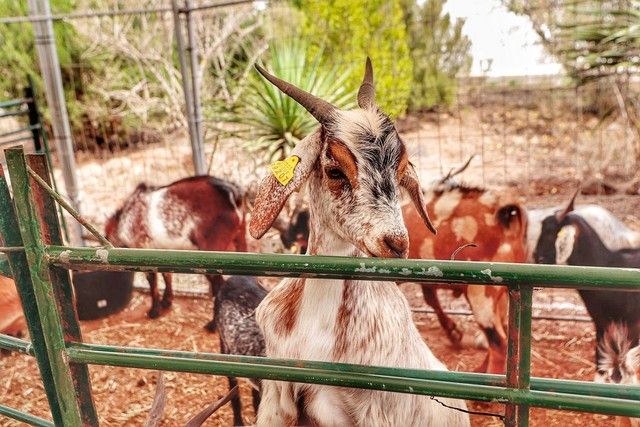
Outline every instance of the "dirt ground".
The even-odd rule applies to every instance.
[[[136,293],[132,302],[126,310],[107,319],[82,323],[84,341],[94,343],[208,352],[219,352],[218,335],[206,332],[202,327],[211,315],[212,305],[210,299],[177,297],[172,310],[155,320],[150,320],[145,316],[150,302],[148,295]],[[594,373],[593,357],[595,333],[590,323],[570,321],[566,322],[535,320],[533,326],[532,375],[542,377],[590,380]],[[96,366],[90,366],[95,403],[103,426],[136,426],[144,424],[155,392],[156,371]],[[166,372],[164,376],[168,394],[163,426],[180,426],[201,409],[224,395],[227,389],[226,379],[222,377]],[[0,402],[48,418],[48,407],[34,359],[23,355],[16,354],[0,359]],[[456,317],[470,339],[463,349],[452,349],[433,315],[416,312],[415,321],[425,340],[435,353],[451,370],[471,371],[482,362],[484,351],[473,345],[477,330],[471,317]],[[612,417],[567,412],[531,409],[531,426],[611,425]],[[573,291],[556,290],[552,291],[536,291],[534,299],[537,314],[549,313],[582,314],[578,296]],[[249,384],[241,381],[241,392],[245,420],[250,423],[254,418]],[[232,421],[231,409],[227,404],[204,425],[209,426],[229,426]],[[423,307],[421,292],[417,285],[405,284],[402,289],[414,307]],[[502,405],[471,402],[470,409],[483,412],[502,413]],[[473,426],[501,425],[500,419],[493,417],[473,416]],[[452,308],[465,309],[467,304],[461,299],[448,302]],[[0,426],[16,426],[20,424],[0,417]]]
[[[528,208],[565,204],[578,182],[602,173],[619,159],[611,153],[615,144],[601,141],[617,141],[615,126],[604,134],[577,130],[570,125],[554,126],[530,112],[514,111],[500,115],[479,116],[472,111],[463,111],[457,116],[419,118],[405,122],[401,131],[425,184],[463,162],[471,153],[479,157],[461,177],[465,181],[478,184],[508,184],[520,187]],[[161,186],[190,173],[190,150],[184,134],[167,135],[163,143],[115,153],[78,153],[78,172],[84,214],[99,227],[141,180]],[[170,312],[153,321],[146,317],[149,295],[136,293],[130,306],[123,312],[107,319],[81,324],[86,342],[194,351],[217,352],[219,348],[218,336],[206,332],[202,327],[211,317],[212,301],[201,298],[178,298]],[[595,333],[591,322],[533,320],[532,375],[590,381],[594,374]],[[103,426],[142,426],[153,400],[157,371],[93,366],[90,369],[96,406]],[[226,393],[226,378],[166,372],[165,377],[168,397],[163,426],[179,426],[205,406]],[[0,358],[0,402],[48,418],[48,407],[34,360],[21,354]],[[462,349],[452,349],[433,314],[415,313],[415,320],[427,343],[450,370],[471,371],[481,363],[485,352],[472,344],[478,332],[472,317],[455,316],[470,338]],[[219,146],[212,155],[210,145],[211,174],[230,178],[246,187],[264,172],[261,164],[231,143]],[[534,313],[585,317],[585,312],[577,293],[569,290],[541,290],[534,293]],[[538,409],[531,409],[531,426],[607,426],[613,424],[613,417]],[[624,195],[581,195],[578,203],[597,203],[611,210],[632,228],[640,229],[640,197]],[[402,288],[413,307],[425,308],[419,286],[405,283]],[[227,404],[204,425],[223,426],[232,424],[231,409]],[[249,385],[243,382],[241,389],[245,421],[253,421]],[[203,284],[192,276],[176,277],[177,289],[202,289]],[[474,426],[502,425],[496,417],[472,416]],[[470,403],[475,411],[502,413],[502,405]],[[469,310],[463,299],[452,300],[441,290],[447,308]],[[272,251],[275,247],[273,237],[260,247],[260,251]],[[14,426],[19,424],[0,417],[0,426]],[[520,123],[526,112],[526,128]],[[587,149],[585,141],[593,142]]]

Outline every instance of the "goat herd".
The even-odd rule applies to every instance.
[[[368,59],[357,99],[359,109],[344,111],[258,68],[259,73],[310,112],[320,124],[317,130],[296,145],[290,158],[271,167],[272,173],[262,180],[252,205],[248,231],[256,240],[272,227],[278,228],[285,246],[295,245],[308,254],[365,257],[448,259],[463,245],[473,243],[476,247],[465,247],[456,258],[474,261],[527,262],[618,267],[640,267],[640,235],[630,230],[605,209],[594,205],[574,207],[573,198],[563,207],[527,211],[516,192],[505,188],[481,188],[457,184],[452,173],[423,189],[394,124],[376,106],[371,63]],[[326,279],[284,279],[269,293],[253,277],[208,278],[215,299],[213,318],[206,326],[219,332],[222,353],[426,369],[447,370],[443,363],[435,357],[414,325],[408,302],[395,283]],[[237,186],[218,178],[198,175],[159,188],[141,184],[108,221],[105,232],[109,241],[120,247],[246,251],[246,215],[248,200]],[[258,425],[292,425],[303,420],[319,425],[418,425],[461,426],[470,425],[463,400],[440,399],[443,404],[422,396],[263,380],[254,382]],[[591,290],[579,292],[597,328],[596,381],[636,384],[640,361],[640,293]],[[508,294],[502,286],[442,286],[466,298],[489,346],[480,372],[503,373],[506,365]],[[422,285],[425,301],[432,307],[452,343],[459,344],[463,333],[441,308],[434,285]],[[172,304],[171,274],[164,273],[165,293],[160,299],[156,273],[147,273],[153,303],[148,315],[153,319]],[[299,210],[288,225],[278,218],[290,194],[306,185],[308,209]],[[4,314],[17,310],[0,310],[0,333],[17,333],[25,321]],[[240,403],[237,397],[232,400],[235,426],[242,424]],[[12,300],[0,293],[0,304]],[[401,188],[409,198],[402,205]],[[0,292],[16,287],[0,286]]]

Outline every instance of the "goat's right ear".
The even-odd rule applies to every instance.
[[[322,144],[319,129],[298,143],[291,153],[291,157],[295,156],[300,159],[293,169],[293,177],[284,185],[271,173],[263,179],[259,187],[251,217],[249,228],[251,236],[257,239],[261,238],[272,225],[278,216],[291,193],[298,189],[305,181],[319,157]]]

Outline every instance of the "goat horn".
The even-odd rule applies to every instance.
[[[566,215],[574,210],[574,206],[575,200],[577,196],[581,191],[581,190],[580,186],[578,188],[573,195],[565,209],[557,215],[558,220],[562,221],[566,216]]]
[[[375,107],[375,90],[373,82],[373,72],[371,60],[367,56],[365,67],[365,74],[361,85],[358,92],[357,99],[358,104],[360,108],[366,109]]]
[[[272,75],[256,63],[255,66],[259,73],[284,93],[293,99],[302,106],[322,124],[325,124],[331,121],[337,108],[330,103],[319,98],[297,87],[290,83],[280,79]]]

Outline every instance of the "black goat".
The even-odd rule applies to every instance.
[[[543,220],[541,233],[534,254],[535,261],[540,264],[563,264],[581,266],[640,268],[640,249],[624,249],[613,251],[607,249],[602,240],[584,218],[573,212],[573,198],[564,211],[549,216]],[[595,323],[597,343],[603,342],[605,330],[611,323],[627,325],[629,341],[637,343],[640,335],[640,292],[601,290],[578,290],[587,310]],[[603,358],[601,348],[596,348],[596,365],[600,365]]]
[[[255,320],[255,310],[267,294],[267,292],[254,277],[236,276],[230,278],[223,283],[216,296],[214,304],[214,321],[219,333],[221,353],[248,356],[265,356],[265,347],[264,338]],[[238,393],[231,400],[234,417],[234,425],[243,425],[241,413],[241,403]],[[259,380],[252,380],[253,390],[253,404],[257,414],[260,399],[259,390]],[[230,389],[237,386],[237,379],[233,377],[228,377]]]

